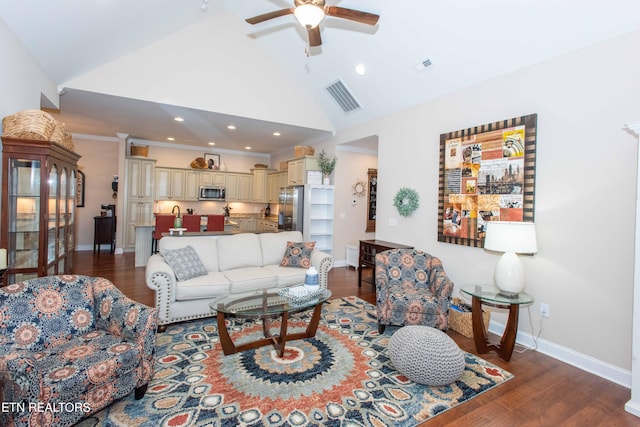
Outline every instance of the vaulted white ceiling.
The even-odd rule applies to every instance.
[[[344,0],[326,1],[331,4],[381,15],[375,28],[330,16],[321,23],[322,47],[308,49],[305,32],[291,14],[253,26],[243,20],[256,15],[293,6],[293,0],[3,0],[0,4],[0,17],[30,50],[56,84],[63,88],[60,118],[73,133],[112,136],[119,131],[140,139],[163,141],[171,135],[178,144],[203,145],[214,139],[218,148],[240,149],[249,144],[258,152],[274,152],[301,142],[329,138],[332,133],[446,94],[474,84],[640,28],[640,3],[636,0],[582,1],[520,0]],[[340,78],[363,108],[357,111],[345,114],[325,88]],[[354,73],[356,64],[365,64],[367,72],[363,77]],[[430,59],[432,66],[419,70],[416,65]],[[182,125],[172,121],[174,114],[186,117]],[[237,130],[230,133],[226,124],[236,124]],[[271,135],[275,131],[282,133],[278,138]]]

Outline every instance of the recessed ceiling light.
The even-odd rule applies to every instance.
[[[355,71],[358,75],[363,76],[366,74],[366,68],[364,64],[357,64],[355,68]]]
[[[168,137],[167,140],[170,141],[175,141],[175,138],[173,137]]]
[[[180,117],[174,117],[174,120],[178,122],[184,122],[184,118]]]
[[[245,148],[246,150],[250,150],[253,148],[249,146],[246,146]]]
[[[211,141],[212,142],[208,142],[208,145],[212,145],[211,146],[215,145],[215,142]]]
[[[236,128],[236,126],[234,125],[229,125],[226,127],[230,130],[235,130]]]
[[[273,131],[273,136],[280,136],[281,134],[280,132],[276,131],[274,133]]]

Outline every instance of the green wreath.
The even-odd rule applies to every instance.
[[[415,190],[403,187],[397,193],[394,198],[394,204],[401,216],[410,216],[419,206],[419,196]]]

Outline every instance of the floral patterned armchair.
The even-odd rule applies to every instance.
[[[153,377],[155,357],[155,333],[158,321],[157,310],[138,303],[128,298],[106,279],[75,275],[43,277],[13,284],[0,289],[0,401],[11,410],[0,413],[0,425],[31,426],[69,426],[88,415],[98,411],[134,390],[136,399],[144,397],[148,381]]]
[[[376,300],[379,332],[383,333],[386,325],[424,325],[433,327],[443,330],[447,330],[451,296],[453,289],[453,283],[448,277],[439,259],[419,250],[409,249],[394,249],[378,253],[375,258],[376,266],[375,270]]]

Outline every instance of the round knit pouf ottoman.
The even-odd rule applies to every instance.
[[[391,361],[395,369],[414,382],[434,386],[449,384],[458,379],[465,369],[465,361],[464,354],[453,340],[443,332],[432,327],[416,325],[409,325],[398,329],[391,337],[388,350]]]

